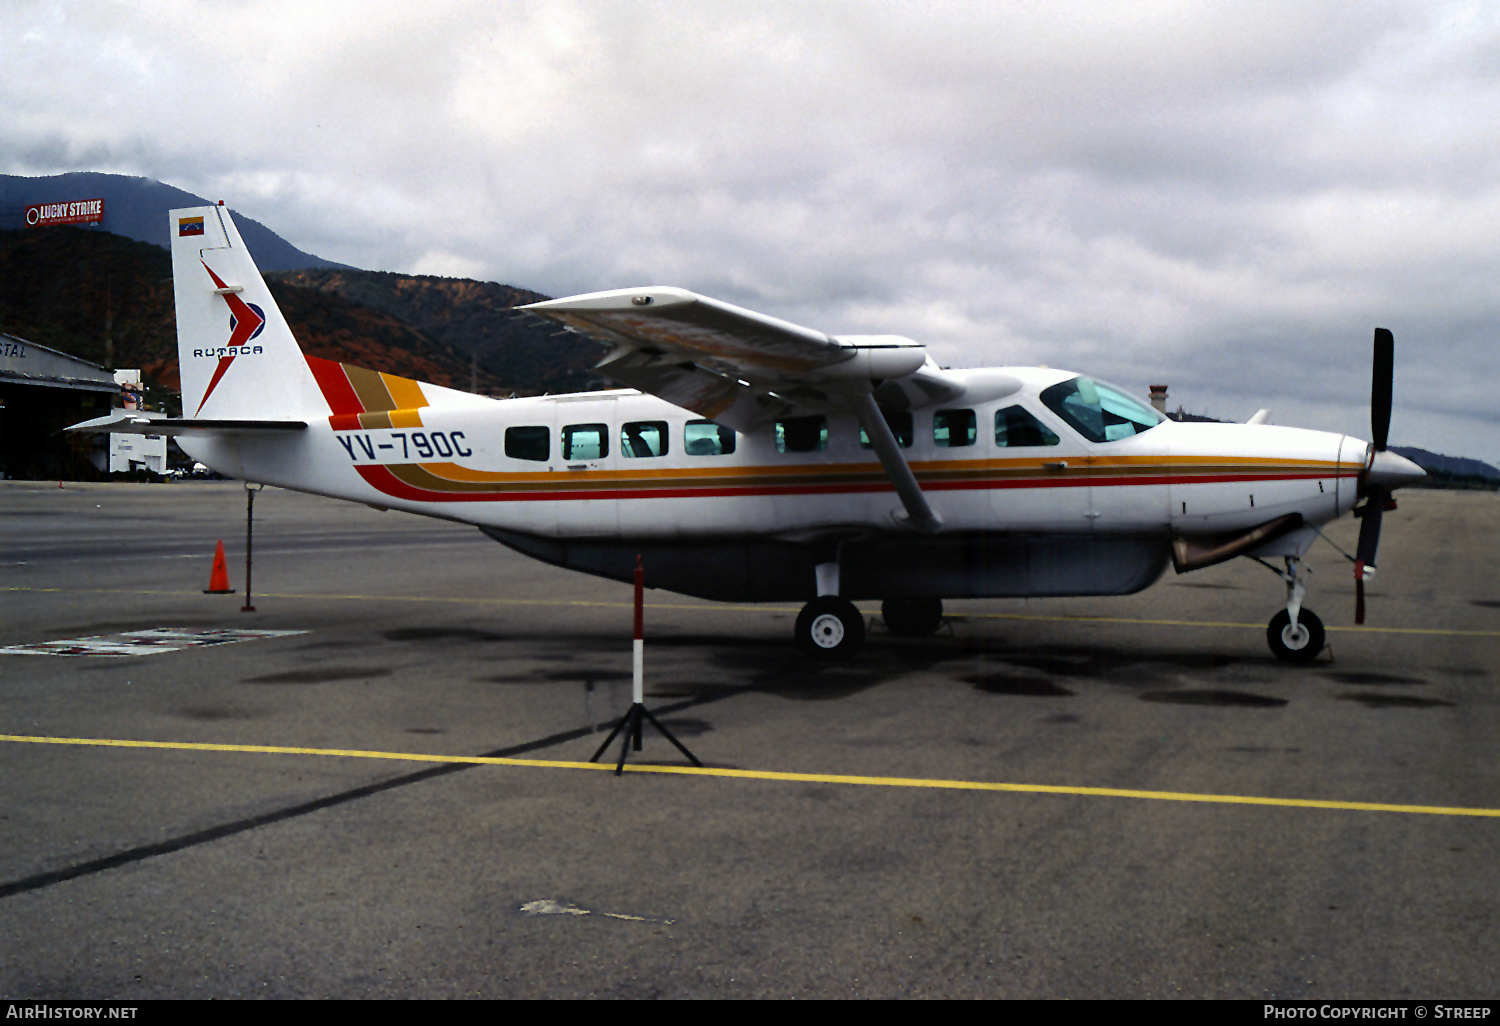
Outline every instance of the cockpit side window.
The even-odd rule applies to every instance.
[[[995,441],[997,447],[1033,447],[1058,445],[1060,441],[1058,436],[1034,417],[1029,411],[1017,404],[997,411],[995,417]]]
[[[1077,377],[1049,387],[1041,393],[1042,402],[1091,442],[1106,442],[1126,438],[1155,426],[1166,419],[1161,413],[1131,396],[1122,389],[1084,377]]]

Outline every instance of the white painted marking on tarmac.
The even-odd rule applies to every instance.
[[[63,640],[0,648],[0,654],[102,657],[140,656],[175,651],[187,648],[218,645],[307,633],[301,630],[180,629],[161,628],[112,635]]]
[[[584,909],[570,903],[561,903],[551,899],[539,899],[519,905],[518,911],[527,916],[552,915],[564,915],[577,916],[596,915],[629,921],[671,924],[676,920],[668,919],[660,919]]]

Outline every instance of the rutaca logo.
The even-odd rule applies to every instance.
[[[209,383],[194,415],[201,411],[222,380],[237,356],[260,354],[261,347],[248,345],[264,328],[266,319],[263,309],[256,305],[247,303],[236,294],[239,289],[232,289],[204,262],[205,268],[215,284],[217,293],[222,296],[230,310],[230,336],[226,345],[217,349],[194,350],[195,355],[218,356],[218,362]]]
[[[229,345],[236,345],[257,338],[263,330],[265,323],[264,310],[257,305],[252,303],[242,303],[241,306],[252,314],[251,319],[254,323],[253,330],[238,343],[234,340],[240,337],[237,327],[240,317],[231,304],[231,313],[229,321],[231,335]]]

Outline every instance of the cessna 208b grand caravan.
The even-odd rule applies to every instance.
[[[721,601],[806,601],[796,625],[797,641],[814,657],[844,657],[862,644],[866,623],[851,599],[881,599],[884,621],[895,634],[922,635],[939,627],[943,598],[1114,595],[1144,590],[1172,563],[1180,573],[1240,556],[1283,560],[1287,601],[1268,626],[1269,646],[1282,660],[1309,661],[1323,648],[1324,628],[1303,603],[1306,571],[1301,561],[1321,525],[1352,511],[1363,515],[1355,569],[1359,586],[1374,571],[1380,523],[1393,489],[1423,476],[1418,467],[1386,449],[1391,375],[1391,333],[1377,330],[1373,444],[1340,434],[1258,424],[1176,423],[1117,387],[1069,372],[1044,368],[940,369],[918,343],[896,336],[832,336],[673,288],[635,288],[547,301],[524,308],[607,346],[598,369],[628,389],[497,400],[302,354],[223,204],[170,212],[184,418],[152,419],[124,412],[76,428],[172,435],[194,459],[236,478],[468,523],[510,548],[555,565],[628,582],[640,553],[651,586]]]

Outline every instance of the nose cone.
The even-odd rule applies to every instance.
[[[1411,484],[1424,478],[1426,475],[1423,469],[1408,459],[1388,450],[1376,452],[1365,479],[1370,484],[1390,488],[1395,488]]]

